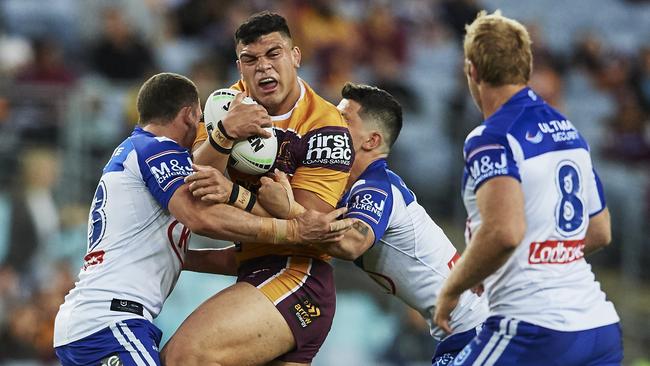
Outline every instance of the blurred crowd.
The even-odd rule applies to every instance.
[[[593,260],[598,265],[620,271],[632,282],[649,277],[642,267],[650,262],[650,254],[644,245],[650,235],[650,40],[650,3],[642,1],[604,0],[559,1],[433,0],[386,1],[382,0],[219,0],[49,0],[44,7],[41,0],[3,0],[0,9],[0,364],[57,365],[52,349],[52,323],[60,302],[73,284],[84,255],[88,206],[103,165],[116,145],[130,132],[137,119],[134,100],[141,81],[162,70],[187,75],[198,85],[203,101],[212,91],[237,81],[233,35],[236,27],[254,11],[273,9],[288,18],[295,44],[302,49],[303,61],[299,74],[326,99],[337,104],[341,85],[348,80],[376,85],[393,93],[405,108],[405,125],[391,160],[392,168],[401,174],[436,221],[444,227],[461,250],[464,215],[459,189],[462,170],[462,140],[481,119],[467,92],[462,67],[462,39],[464,28],[480,9],[502,9],[505,15],[521,19],[529,28],[534,41],[534,70],[530,84],[550,103],[565,113],[589,141],[595,163],[605,186],[614,226],[614,247]],[[394,365],[428,363],[433,345],[423,321],[401,310],[380,354],[381,363]],[[361,280],[356,287],[347,280],[341,293],[365,293],[374,303],[380,294]],[[641,343],[650,341],[648,331],[637,336]],[[340,273],[358,276],[346,267]]]

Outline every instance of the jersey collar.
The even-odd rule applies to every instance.
[[[359,179],[363,178],[368,174],[376,170],[385,169],[387,168],[387,162],[386,158],[379,158],[368,165],[361,175],[360,174]]]
[[[540,103],[543,102],[542,98],[529,87],[525,87],[519,91],[512,96],[507,102],[503,104],[501,108],[506,108],[514,106],[520,106],[526,104]]]
[[[132,136],[145,135],[153,137],[157,137],[153,134],[145,130],[141,127],[140,126],[136,126],[133,131],[131,135]]]

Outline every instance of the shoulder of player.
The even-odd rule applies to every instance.
[[[387,196],[392,196],[392,184],[388,169],[372,169],[363,173],[350,189],[352,194],[364,190],[375,190],[379,191]]]
[[[327,101],[310,88],[307,84],[303,82],[305,86],[305,94],[302,101],[299,104],[296,111],[301,120],[299,121],[298,132],[303,134],[311,130],[324,127],[343,127],[347,129],[347,125],[337,108],[331,103]]]
[[[145,152],[151,150],[162,149],[171,149],[186,150],[180,146],[177,142],[167,137],[163,136],[156,136],[149,134],[139,134],[130,136],[128,140],[132,143],[136,151],[141,152]]]

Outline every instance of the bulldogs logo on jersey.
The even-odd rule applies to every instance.
[[[361,215],[367,218],[376,224],[378,224],[383,214],[386,200],[388,196],[388,193],[380,189],[372,187],[364,187],[354,193],[348,202],[349,214]]]
[[[192,163],[187,153],[173,150],[168,150],[152,156],[145,161],[161,189],[165,191],[171,187],[173,183],[179,179],[182,179],[186,176],[190,175],[193,171],[191,167]]]

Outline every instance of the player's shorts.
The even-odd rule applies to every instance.
[[[494,316],[487,319],[478,335],[459,353],[454,361],[453,365],[477,365],[488,366],[492,365],[563,366],[609,366],[620,365],[623,358],[623,351],[620,327],[618,323],[587,330],[570,332],[557,331],[531,324],[526,322],[500,316]]]
[[[285,362],[310,363],[319,350],[331,328],[336,304],[334,279],[332,267],[326,262],[313,258],[294,256],[265,256],[243,262],[240,266],[238,274],[238,282],[243,281],[257,287],[276,307],[285,319],[293,334],[296,344],[295,349],[285,354],[277,359]]]
[[[113,324],[99,331],[77,341],[55,348],[55,352],[63,366],[97,365],[102,366],[160,366],[159,349],[159,344],[163,333],[152,323],[144,319],[128,319]]]
[[[477,329],[472,329],[464,332],[451,335],[447,337],[438,344],[432,360],[432,366],[443,366],[452,365],[452,363],[459,352],[477,336]]]

